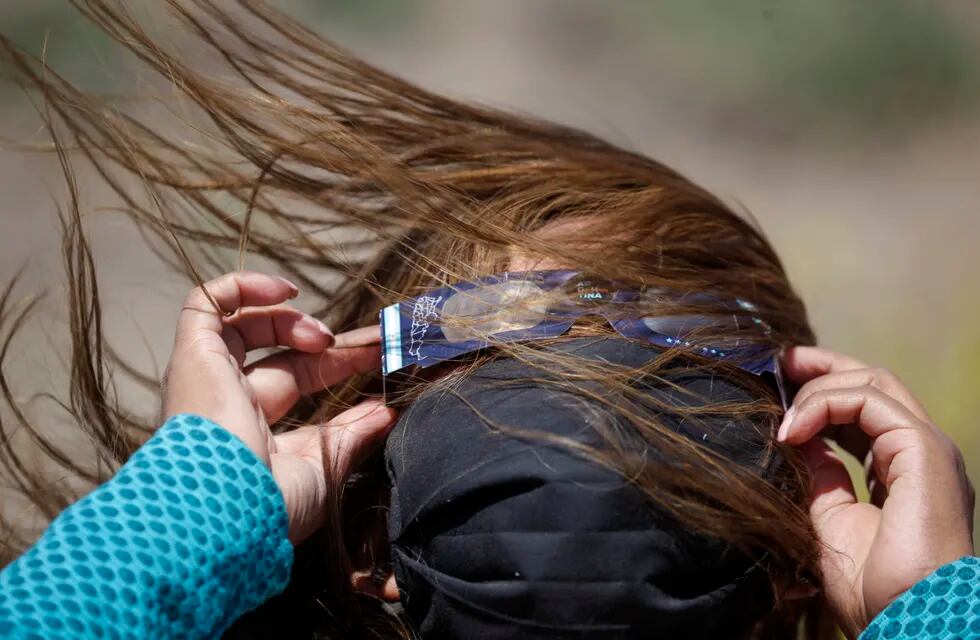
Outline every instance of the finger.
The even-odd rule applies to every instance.
[[[330,420],[323,431],[325,456],[327,461],[339,478],[346,478],[350,472],[363,462],[380,445],[395,421],[397,413],[378,399],[370,399],[359,404]]]
[[[279,346],[291,348],[301,352],[320,353],[333,344],[334,340],[333,334],[322,322],[299,310],[284,304],[265,307],[249,307],[240,309],[235,315],[224,320],[226,327],[231,327],[240,335],[246,351],[254,349]]]
[[[294,455],[302,457],[311,456],[316,456],[319,463],[321,459],[321,447],[322,435],[320,426],[302,426],[274,436],[277,453]]]
[[[844,507],[857,503],[857,497],[853,483],[844,464],[832,449],[819,437],[805,443],[800,448],[811,475],[811,497],[810,512],[813,523],[819,534],[829,526],[835,513]]]
[[[245,362],[247,353],[247,349],[242,335],[232,326],[224,325],[221,331],[221,339],[223,340],[228,352],[234,360],[237,369],[241,369]]]
[[[310,354],[293,351],[287,351],[269,356],[254,363],[245,369],[246,376],[255,392],[268,420],[274,422],[284,415],[302,396],[318,392],[355,374],[375,370],[380,367],[380,346],[373,345],[364,347],[342,348],[333,347],[319,354]]]
[[[223,326],[224,314],[234,312],[244,306],[265,306],[279,304],[298,295],[298,287],[283,278],[255,272],[232,272],[219,277],[191,291],[185,299],[178,322],[177,331],[178,337],[191,335],[200,330],[207,330],[219,333]],[[216,310],[211,299],[221,308]]]
[[[323,463],[321,426],[305,426],[274,437],[276,451],[270,456],[272,472],[283,496],[289,518],[289,540],[295,544],[305,539],[322,525],[327,507],[327,493],[326,473]]]
[[[778,439],[796,445],[802,444],[815,436],[829,425],[855,425],[872,439],[894,430],[912,429],[929,431],[930,427],[915,416],[907,407],[878,389],[868,386],[863,387],[822,390],[814,393],[800,403],[793,406],[781,425]]]
[[[783,371],[787,378],[798,384],[802,384],[814,378],[834,372],[869,368],[865,364],[854,358],[825,349],[817,347],[798,346],[790,349],[784,355],[782,365]]]
[[[820,564],[824,593],[834,610],[846,612],[854,608],[849,603],[864,601],[860,593],[855,593],[856,585],[860,585],[859,575],[877,531],[881,516],[880,509],[859,502],[851,479],[843,463],[826,442],[816,437],[800,447],[811,476],[811,494],[810,515],[821,551]]]
[[[796,394],[795,403],[801,402],[811,395],[821,390],[842,388],[867,386],[875,388],[892,397],[904,405],[920,419],[924,421],[930,420],[923,406],[895,374],[883,368],[862,368],[833,371],[810,380],[803,385]]]
[[[879,390],[870,387],[818,391],[796,407],[797,411],[786,437],[787,443],[799,445],[812,439],[828,424],[843,424],[860,429],[872,439],[871,467],[876,480],[884,487],[878,490],[877,499],[892,505],[891,513],[902,513],[911,518],[907,522],[933,522],[931,518],[920,516],[925,512],[937,513],[948,522],[956,522],[957,500],[949,500],[950,496],[960,496],[961,477],[956,471],[959,453],[946,436],[933,426],[921,421],[902,404]],[[932,496],[928,501],[922,500],[927,494]]]
[[[381,334],[380,325],[374,325],[345,332],[337,335],[335,345],[344,348],[367,346],[380,343],[381,339]]]

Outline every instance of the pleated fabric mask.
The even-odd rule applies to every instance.
[[[504,357],[478,368],[450,391],[430,390],[403,413],[387,442],[385,455],[391,490],[389,529],[393,565],[405,613],[422,638],[504,639],[559,638],[740,638],[773,604],[768,576],[754,561],[719,541],[694,534],[651,507],[648,499],[614,472],[563,445],[513,432],[526,431],[569,439],[591,446],[601,446],[581,395],[533,380],[549,374],[531,364]],[[766,436],[718,418],[692,426],[664,417],[664,423],[743,466],[757,467]],[[626,340],[585,338],[566,341],[550,348],[629,366],[638,366],[656,355],[655,349]],[[669,380],[712,402],[751,400],[746,391],[729,381],[700,372]],[[643,387],[663,401],[691,405],[693,399],[662,380]],[[758,471],[765,476],[783,462],[777,458]],[[506,433],[487,423],[507,426]]]

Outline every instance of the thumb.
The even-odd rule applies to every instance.
[[[863,589],[862,568],[869,552],[880,522],[880,511],[872,505],[858,501],[852,480],[843,462],[825,441],[818,436],[799,446],[811,475],[811,492],[810,515],[821,549],[820,564],[826,598],[842,627],[846,629],[860,629],[863,616]]]
[[[377,399],[370,399],[362,402],[336,416],[325,425],[323,431],[324,461],[333,471],[338,479],[342,481],[381,444],[388,432],[395,422],[396,412]]]
[[[844,509],[857,503],[857,499],[853,483],[844,464],[838,456],[822,438],[814,438],[799,447],[802,452],[811,475],[811,493],[810,514],[815,528],[821,539],[836,537],[834,518]]]

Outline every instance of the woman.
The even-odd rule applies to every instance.
[[[262,335],[286,310],[270,306],[295,295],[295,287],[282,279],[246,272],[226,276],[207,285],[215,300],[227,311],[248,304],[232,324],[209,306],[202,288],[191,293],[181,315],[166,394],[165,412],[193,411],[200,415],[176,414],[111,481],[63,513],[34,548],[0,574],[0,628],[7,637],[209,637],[223,630],[237,616],[283,588],[293,559],[288,539],[298,541],[323,511],[326,488],[322,460],[343,477],[386,431],[392,415],[379,407],[358,407],[311,438],[299,430],[270,441],[261,407],[294,396],[304,377],[259,375],[267,366],[259,364],[243,377],[240,368],[244,345],[269,344]],[[900,383],[887,373],[821,349],[794,349],[786,360],[791,378],[806,382],[792,411],[780,428],[780,439],[804,444],[816,483],[811,511],[822,540],[836,551],[822,558],[827,598],[841,624],[853,637],[877,611],[922,575],[969,549],[969,506],[973,498],[955,452]],[[945,565],[889,606],[862,637],[966,637],[980,628],[976,557]],[[881,510],[857,503],[845,469],[820,440],[806,442],[824,425],[854,421],[871,439],[876,461],[890,490]],[[316,363],[325,380],[337,379],[379,354],[371,344],[375,330],[328,338],[309,317],[300,319],[276,341],[310,352],[327,349]],[[189,536],[197,540],[192,550],[179,548]],[[230,434],[204,415],[231,426]],[[225,489],[206,487],[219,480]],[[308,358],[291,353],[297,364]],[[112,531],[129,533],[114,540]]]
[[[244,587],[231,564],[220,564],[180,588],[185,604],[215,589],[224,596],[187,611],[157,592],[160,610],[129,623],[152,632],[212,634],[282,587],[289,556],[277,493],[242,450],[269,464],[288,513],[290,540],[313,539],[298,549],[290,586],[281,599],[232,631],[246,636],[295,634],[490,637],[630,636],[639,633],[784,637],[799,625],[802,595],[846,580],[826,568],[808,512],[809,486],[803,458],[776,438],[782,407],[771,361],[781,348],[813,342],[802,307],[766,239],[714,197],[664,166],[576,131],[446,100],[369,68],[271,10],[243,2],[244,19],[204,3],[177,13],[249,87],[221,85],[161,48],[114,2],[90,2],[85,12],[153,68],[177,80],[189,99],[213,122],[211,151],[184,144],[73,89],[8,47],[10,60],[51,99],[51,130],[60,150],[78,148],[122,199],[126,211],[176,265],[221,264],[215,248],[239,246],[272,261],[313,295],[327,325],[344,329],[371,326],[384,305],[428,298],[407,316],[403,356],[422,359],[430,324],[447,344],[488,341],[495,349],[463,352],[434,366],[383,376],[388,402],[405,410],[384,457],[363,455],[392,418],[375,404],[341,411],[359,395],[381,392],[382,376],[370,375],[364,333],[342,335],[338,349],[315,321],[281,304],[298,288],[252,275],[225,278],[197,290],[185,306],[166,385],[164,416],[193,413],[160,432],[165,445],[134,461],[132,482],[151,482],[151,455],[171,458],[186,422],[206,418],[195,431],[204,450],[228,428],[244,443],[230,477],[250,476],[263,490],[251,497],[263,515],[232,559],[264,559]],[[73,290],[73,409],[105,459],[121,464],[138,446],[137,424],[107,393],[92,268],[76,205],[66,225]],[[834,604],[852,634],[928,570],[971,553],[955,531],[950,544],[858,606]],[[553,292],[603,303],[591,313],[565,314],[541,333],[510,341],[507,330],[534,331],[554,315]],[[545,293],[545,306],[489,288],[512,279],[485,280],[498,274],[557,274],[522,278]],[[462,281],[483,295],[475,313],[445,312],[446,296],[429,294]],[[801,403],[784,436],[795,443],[811,437],[826,418]],[[683,343],[654,348],[652,335],[675,340],[682,334],[635,323],[647,319],[697,319]],[[59,508],[42,480],[21,472],[15,480],[50,513]],[[204,536],[214,547],[169,546],[160,553],[223,558],[224,538]],[[347,425],[327,446],[330,464],[317,466],[320,424]],[[247,350],[276,345],[287,349],[241,370]],[[52,458],[78,473],[85,469],[38,434]],[[545,563],[555,533],[575,543]],[[404,621],[381,602],[398,594],[404,603]],[[110,164],[139,175],[144,198]],[[266,425],[312,425],[271,438]],[[182,490],[211,492],[187,470]],[[229,200],[248,211],[242,223],[226,214]],[[509,462],[480,466],[480,461],[505,451]],[[385,478],[392,484],[388,527],[379,508],[389,502]],[[811,405],[837,407],[822,391]],[[201,397],[204,383],[221,390]]]

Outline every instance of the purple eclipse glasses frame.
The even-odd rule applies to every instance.
[[[772,377],[784,409],[789,405],[779,361],[781,350],[767,339],[772,329],[759,317],[755,306],[743,300],[728,301],[707,293],[680,293],[661,288],[623,286],[571,270],[505,272],[431,290],[419,296],[385,307],[380,313],[382,337],[382,372],[385,379],[412,366],[424,368],[502,343],[554,338],[563,335],[583,316],[598,316],[606,320],[613,329],[623,337],[690,354],[726,361],[752,374]],[[703,312],[655,314],[658,306],[682,310],[685,304],[714,308],[710,315]]]

